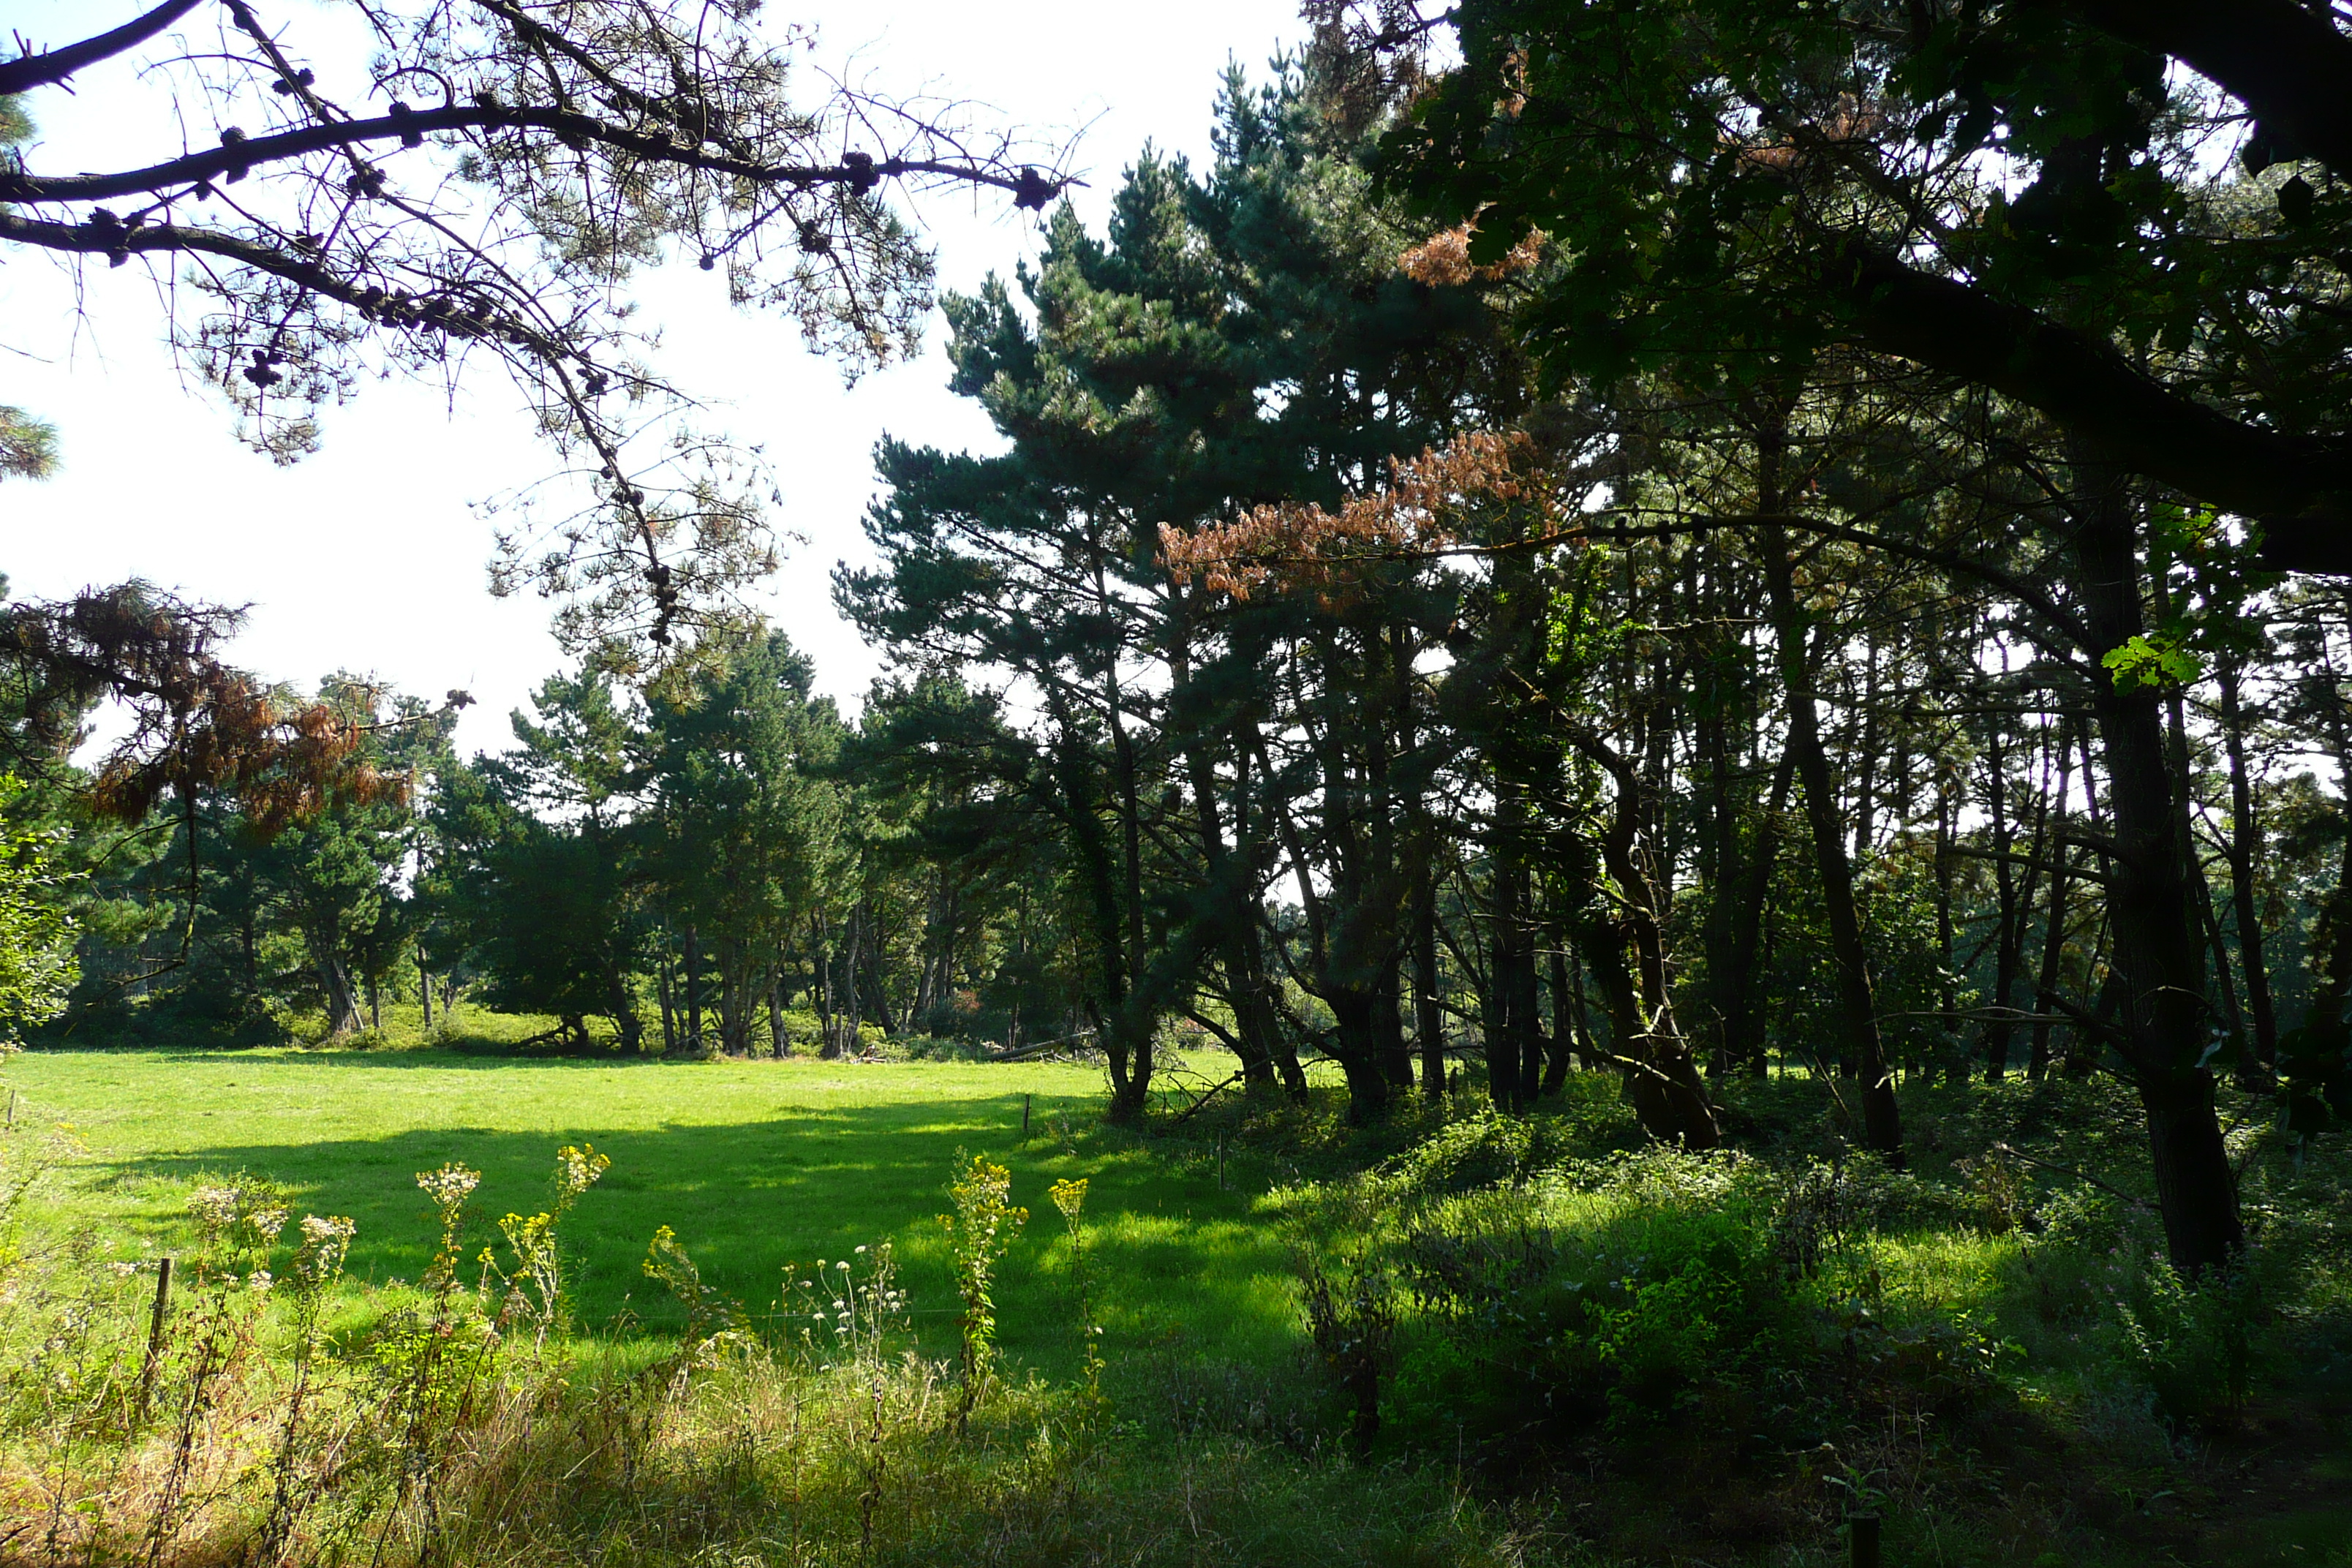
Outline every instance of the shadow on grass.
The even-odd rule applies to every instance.
[[[578,1321],[590,1331],[676,1328],[682,1317],[639,1266],[654,1230],[670,1225],[710,1283],[760,1317],[775,1310],[788,1262],[803,1270],[887,1237],[893,1240],[925,1352],[946,1355],[954,1348],[955,1297],[939,1215],[959,1152],[985,1154],[1013,1171],[1014,1200],[1031,1207],[1029,1228],[1002,1269],[997,1301],[1001,1344],[1018,1360],[1060,1376],[1076,1368],[1079,1342],[1064,1224],[1046,1195],[1052,1179],[1088,1177],[1089,1267],[1108,1349],[1173,1346],[1244,1361],[1283,1355],[1296,1341],[1284,1251],[1246,1195],[1136,1151],[1082,1135],[1072,1142],[1015,1140],[1024,1097],[1019,1094],[788,1111],[759,1121],[599,1130],[587,1106],[577,1126],[556,1133],[459,1127],[406,1130],[380,1138],[217,1145],[198,1152],[94,1161],[83,1167],[105,1185],[129,1186],[242,1172],[284,1184],[297,1211],[350,1215],[359,1226],[349,1270],[359,1280],[413,1281],[427,1262],[434,1237],[416,1175],[455,1160],[481,1171],[467,1256],[494,1238],[497,1215],[544,1208],[557,1145],[591,1141],[614,1166],[565,1224],[564,1246]],[[153,1210],[130,1221],[161,1248],[184,1242],[179,1222]]]

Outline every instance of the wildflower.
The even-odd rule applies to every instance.
[[[456,1207],[474,1192],[480,1179],[479,1173],[455,1163],[446,1164],[437,1171],[417,1173],[415,1180],[418,1186],[426,1193],[437,1207],[447,1209]]]
[[[192,1191],[188,1200],[188,1212],[200,1231],[211,1236],[226,1231],[235,1220],[238,1195],[235,1188],[215,1185],[202,1185]]]
[[[302,1287],[312,1289],[341,1274],[355,1228],[355,1222],[348,1217],[306,1215],[299,1226],[301,1237],[294,1262],[295,1276]]]
[[[592,1143],[581,1146],[564,1146],[558,1151],[558,1167],[557,1183],[560,1202],[566,1202],[575,1198],[598,1181],[610,1166],[610,1157],[596,1152]]]

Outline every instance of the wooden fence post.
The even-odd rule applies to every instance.
[[[151,1333],[141,1380],[139,1409],[142,1419],[147,1415],[162,1352],[166,1324],[173,1260],[168,1254],[159,1259],[151,1324]]]
[[[1876,1514],[1854,1514],[1848,1519],[1850,1539],[1851,1568],[1882,1568],[1881,1543],[1881,1520]]]

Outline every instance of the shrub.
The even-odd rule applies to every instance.
[[[2196,1281],[2185,1279],[2164,1258],[2150,1256],[2134,1260],[2137,1266],[2125,1268],[2114,1294],[2114,1331],[2122,1360],[2140,1376],[2167,1418],[2182,1425],[2207,1428],[2236,1425],[2246,1406],[2262,1350],[2265,1272],[2259,1256],[2248,1256],[2233,1268]]]
[[[1516,1451],[1533,1432],[1561,1442],[1604,1431],[1619,1437],[1667,1425],[1733,1432],[1735,1442],[1776,1426],[1789,1441],[1817,1441],[1867,1411],[1944,1409],[1985,1392],[1996,1341],[1958,1309],[1889,1303],[1880,1284],[1874,1248],[1884,1226],[1952,1209],[1949,1194],[1868,1160],[1802,1161],[1776,1165],[1730,1153],[1695,1154],[1664,1147],[1542,1163],[1529,1155],[1543,1135],[1472,1123],[1449,1128],[1424,1149],[1393,1163],[1380,1189],[1391,1204],[1389,1262],[1411,1300],[1389,1396],[1396,1430],[1411,1440],[1451,1447],[1468,1439]],[[1428,1186],[1456,1182],[1480,1160],[1516,1172],[1507,1182],[1449,1196],[1429,1196]]]

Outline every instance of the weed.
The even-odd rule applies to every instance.
[[[323,1314],[329,1292],[340,1282],[355,1226],[348,1217],[325,1217],[306,1215],[299,1226],[301,1237],[291,1265],[293,1321],[290,1338],[291,1379],[270,1464],[274,1486],[268,1513],[257,1538],[252,1560],[272,1566],[283,1561],[292,1532],[331,1478],[333,1469],[311,1441],[310,1405],[324,1346]]]
[[[682,1394],[692,1374],[711,1365],[722,1352],[742,1342],[747,1322],[741,1307],[709,1284],[669,1226],[663,1226],[655,1233],[641,1268],[644,1275],[661,1283],[686,1311],[687,1324],[676,1351],[657,1366],[657,1378],[673,1398]]]
[[[1397,1316],[1393,1278],[1359,1256],[1328,1267],[1319,1256],[1308,1255],[1302,1261],[1302,1303],[1311,1340],[1321,1360],[1339,1385],[1349,1407],[1349,1447],[1359,1458],[1368,1458],[1381,1428],[1381,1385],[1394,1359]]]
[[[1090,1398],[1099,1402],[1102,1364],[1099,1338],[1101,1331],[1094,1320],[1087,1279],[1084,1210],[1088,1179],[1057,1180],[1050,1189],[1051,1199],[1066,1221],[1069,1237],[1076,1324],[1081,1337],[1084,1373]]]
[[[1027,1209],[1010,1205],[1010,1172],[976,1154],[950,1186],[954,1213],[939,1216],[949,1235],[961,1310],[960,1327],[961,1419],[967,1416],[981,1395],[989,1374],[996,1330],[993,1282],[996,1265],[1009,1250],[1027,1218]]]
[[[543,1349],[549,1335],[562,1325],[565,1307],[557,1233],[562,1221],[583,1194],[604,1176],[612,1163],[591,1145],[559,1149],[550,1209],[528,1217],[509,1212],[499,1223],[509,1257],[502,1264],[490,1248],[484,1248],[479,1259],[483,1271],[482,1292],[499,1297],[498,1320],[503,1331],[512,1333],[518,1324],[529,1330],[535,1349]]]

